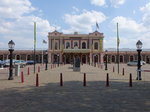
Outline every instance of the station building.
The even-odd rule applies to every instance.
[[[103,63],[103,40],[104,36],[103,33],[96,31],[92,33],[86,34],[78,34],[78,32],[76,32],[73,34],[64,34],[60,32],[56,31],[52,32],[49,32],[48,35],[49,44],[48,49],[49,62],[52,63],[58,63],[59,60],[59,63],[64,63],[69,64],[73,63],[73,61],[75,57],[79,57],[81,62],[82,63],[91,64],[95,62],[96,63]]]

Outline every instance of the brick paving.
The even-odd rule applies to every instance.
[[[44,70],[44,66],[41,66],[41,72],[39,73],[39,77],[40,87],[36,87],[35,84],[36,74],[33,74],[33,71],[32,71],[28,77],[27,72],[27,67],[20,70],[24,72],[25,82],[21,84],[21,77],[14,77],[14,80],[10,81],[7,80],[8,76],[8,69],[1,69],[0,72],[0,112],[11,112],[9,111],[16,112],[150,112],[150,73],[142,72],[142,81],[136,81],[136,67],[129,67],[124,64],[120,64],[120,74],[118,74],[116,69],[117,65],[113,64],[108,64],[108,71],[100,68],[87,65],[83,65],[80,72],[72,72],[72,65],[66,65],[51,69],[50,65],[47,71]],[[133,87],[129,87],[129,73],[132,73],[133,81]],[[60,88],[59,80],[60,82],[60,73],[64,74],[63,75],[64,86]],[[83,74],[86,73],[87,82],[87,86],[83,88]],[[109,73],[110,87],[106,87],[106,73]],[[144,69],[150,69],[150,65],[146,65],[141,68]],[[123,67],[125,70],[125,75],[123,76],[121,72]],[[113,72],[113,65],[115,68],[115,72]],[[30,69],[34,70],[31,65]]]

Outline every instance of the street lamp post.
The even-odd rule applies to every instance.
[[[13,53],[15,44],[12,40],[10,41],[9,41],[8,45],[10,53],[10,61],[9,72],[9,76],[8,80],[13,80],[13,64],[12,66],[13,58]]]
[[[107,65],[107,52],[109,51],[105,50],[105,60],[106,58],[105,63],[105,70],[108,70]]]
[[[47,63],[48,65],[48,51],[46,50],[45,54],[46,52],[46,61],[45,66],[45,70],[48,70]]]
[[[59,67],[59,54],[57,54],[57,60],[58,58],[57,63],[58,65],[57,66]]]
[[[142,47],[142,43],[139,39],[138,42],[136,44],[138,54],[138,58],[137,71],[137,76],[136,80],[142,80],[141,75],[141,55]]]

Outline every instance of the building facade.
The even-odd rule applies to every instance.
[[[34,60],[34,51],[32,50],[15,50],[13,53],[13,59],[20,60],[24,60],[26,61],[30,60]],[[130,61],[137,60],[138,58],[137,51],[120,51],[119,60],[120,63],[126,63]],[[108,57],[107,61],[110,63],[117,63],[117,52],[115,51],[108,51]],[[147,63],[150,64],[150,51],[142,51],[141,54],[141,59]],[[7,50],[0,50],[0,60],[5,60],[9,59],[9,51]],[[36,53],[36,62],[38,63],[42,63],[42,50],[37,50]],[[46,60],[46,54],[44,50],[44,56],[43,54],[44,60]],[[105,53],[103,53],[103,59],[105,62]],[[50,59],[49,62],[50,64]]]
[[[49,32],[48,35],[49,44],[48,49],[49,63],[60,63],[71,64],[75,58],[75,57],[79,57],[81,62],[82,63],[91,64],[95,62],[96,63],[103,63],[103,39],[104,37],[103,33],[96,31],[92,33],[86,34],[79,34],[76,32],[73,34],[64,34],[60,32],[56,31],[52,32]]]
[[[49,32],[48,35],[48,62],[51,63],[60,63],[69,64],[73,63],[73,61],[75,57],[79,57],[81,61],[81,63],[91,64],[96,63],[102,63],[105,61],[106,61],[104,49],[103,51],[103,41],[104,37],[103,33],[96,31],[92,33],[86,34],[79,34],[76,32],[73,34],[64,34],[60,32],[56,31],[53,32]],[[23,60],[27,61],[28,60],[34,60],[34,50],[14,50],[13,55],[13,59],[19,60]],[[122,63],[126,63],[130,61],[137,60],[138,58],[137,52],[136,50],[132,51],[127,50],[125,51],[121,51],[120,49],[119,58],[119,62]],[[42,63],[42,56],[45,61],[47,59],[46,50],[36,50],[35,58],[37,63]],[[118,58],[117,57],[117,52],[115,51],[109,51],[108,49],[108,56],[107,61],[110,63],[117,63]],[[150,65],[150,53],[149,49],[148,51],[143,50],[141,53],[141,59],[147,63],[149,63]],[[9,51],[7,50],[0,50],[0,60],[5,60],[9,59]]]

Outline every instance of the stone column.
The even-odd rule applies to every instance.
[[[88,64],[88,54],[86,54],[86,64]]]
[[[58,54],[60,55],[59,58],[61,64],[62,62],[62,53]]]
[[[71,50],[73,47],[73,40],[71,38]]]
[[[51,47],[51,38],[49,38],[49,44],[48,42],[49,46],[49,50],[53,49]]]
[[[92,53],[90,51],[90,65],[92,65]]]
[[[101,62],[99,63],[103,63],[103,56],[104,56],[102,52],[100,56]]]
[[[60,50],[62,50],[63,42],[62,37],[60,40],[60,44],[59,42],[60,46]]]
[[[80,54],[80,61],[82,65],[82,54]]]
[[[79,49],[81,49],[81,40],[79,40]]]

